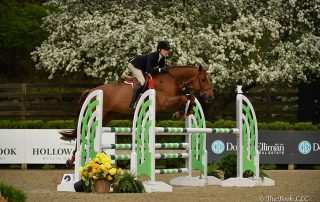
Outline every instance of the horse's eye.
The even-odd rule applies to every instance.
[[[202,82],[205,82],[207,80],[205,79],[201,79]]]

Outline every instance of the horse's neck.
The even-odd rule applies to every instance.
[[[170,73],[177,79],[181,82],[189,82],[193,80],[197,77],[197,69],[195,68],[172,68],[171,70],[170,68]]]

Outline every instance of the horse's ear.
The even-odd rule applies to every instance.
[[[208,69],[209,68],[205,68],[201,66],[203,65],[199,65],[199,71],[203,71],[202,70],[206,72]]]

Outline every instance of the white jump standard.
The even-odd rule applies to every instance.
[[[259,175],[259,164],[258,135],[257,122],[254,110],[249,100],[241,93],[241,87],[238,87],[237,104],[237,128],[206,128],[204,113],[198,100],[195,100],[195,104],[192,115],[188,116],[185,128],[161,127],[156,127],[155,106],[155,98],[156,94],[155,90],[151,89],[145,92],[138,101],[134,116],[133,124],[133,128],[119,127],[102,127],[102,108],[103,100],[102,91],[98,90],[93,92],[89,95],[84,103],[79,116],[77,135],[77,148],[74,174],[65,175],[60,185],[58,185],[58,191],[74,191],[73,184],[80,179],[79,172],[80,166],[84,166],[86,162],[105,149],[131,149],[131,154],[121,155],[110,155],[113,160],[130,160],[130,170],[138,176],[144,175],[148,176],[150,180],[143,183],[147,192],[172,192],[172,187],[164,182],[156,181],[155,174],[178,173],[186,172],[189,175],[179,177],[171,180],[170,185],[195,186],[215,185],[230,186],[258,186],[256,185],[269,186],[274,185],[274,181],[267,178],[261,181]],[[232,178],[222,181],[211,176],[207,176],[207,161],[206,138],[207,133],[211,134],[220,133],[229,133],[237,135],[237,178]],[[101,136],[103,132],[126,133],[132,133],[132,144],[115,144],[101,145]],[[166,159],[168,158],[186,158],[186,164],[184,168],[162,169],[155,169],[155,159]],[[158,133],[180,133],[187,134],[187,141],[183,143],[155,143],[155,135]],[[187,152],[179,153],[155,153],[156,149],[162,148],[183,148]],[[243,178],[243,172],[248,170],[254,173],[254,178]],[[200,171],[201,175],[198,177],[192,177],[192,173],[196,170]]]

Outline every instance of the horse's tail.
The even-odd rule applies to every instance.
[[[77,114],[79,115],[83,104],[90,91],[88,88],[87,90],[83,91],[79,99],[77,109]],[[60,131],[59,133],[63,136],[67,138],[75,139],[77,136],[77,129],[71,129],[73,130],[68,130]],[[77,119],[76,126],[78,125],[78,121]]]

